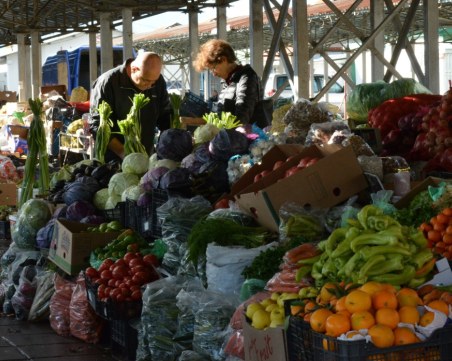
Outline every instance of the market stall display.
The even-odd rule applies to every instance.
[[[228,115],[204,114],[205,122],[193,131],[175,127],[161,133],[152,156],[147,155],[136,142],[133,108],[127,120],[130,138],[126,157],[121,161],[105,163],[100,155],[106,144],[100,140],[96,158],[65,165],[54,171],[49,168],[50,182],[39,198],[30,198],[19,207],[16,224],[11,226],[11,246],[1,257],[0,297],[4,312],[29,321],[48,317],[55,332],[96,343],[109,331],[111,348],[129,360],[260,360],[263,354],[267,360],[398,360],[402,355],[414,355],[410,360],[450,360],[450,279],[452,196],[449,163],[428,162],[426,169],[412,154],[418,138],[437,123],[434,151],[446,159],[450,150],[448,139],[449,92],[443,96],[422,94],[386,99],[368,112],[368,123],[381,131],[383,151],[379,154],[345,122],[336,120],[322,108],[304,99],[295,103],[278,120],[279,134],[253,127],[242,128],[239,121]],[[387,140],[393,131],[402,134],[410,122],[412,139],[403,143],[403,154]],[[104,132],[108,136],[108,106],[104,104]],[[434,170],[441,172],[442,178],[424,177]]]

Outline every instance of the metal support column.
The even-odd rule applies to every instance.
[[[424,23],[425,53],[424,57],[425,65],[425,77],[426,81],[425,85],[434,93],[439,93],[440,89],[439,72],[439,47],[438,43],[439,15],[438,3],[431,1],[423,1],[424,11],[424,16],[425,20]]]
[[[300,97],[308,99],[309,97],[309,39],[308,22],[307,1],[303,0],[301,1],[294,1],[292,9],[293,19],[293,31],[294,57],[293,55],[294,63],[294,100],[296,101]]]
[[[123,37],[123,59],[124,61],[128,59],[133,57],[133,38],[132,15],[132,10],[128,8],[122,9],[123,27],[122,33]]]
[[[33,31],[30,33],[31,41],[31,63],[32,85],[31,94],[34,99],[39,97],[41,84],[42,84],[41,65],[41,58],[40,39],[40,35],[39,31]]]
[[[250,44],[250,63],[253,68],[261,78],[263,74],[263,57],[264,53],[263,44],[264,39],[263,30],[263,0],[249,0],[250,6],[249,38]]]
[[[371,26],[374,31],[378,26],[384,19],[384,0],[370,0]],[[384,67],[383,63],[379,60],[375,54],[371,54],[371,81],[374,82],[383,79],[384,75]],[[385,33],[381,32],[377,35],[376,35],[372,45],[380,54],[384,54],[384,34]]]
[[[192,63],[194,59],[192,58],[197,54],[199,47],[199,43],[198,32],[199,34],[198,25],[198,13],[197,9],[191,9],[189,12],[189,34],[190,50],[191,50],[189,59],[190,79],[190,90],[194,93],[200,95],[200,78],[199,74],[194,69]]]
[[[101,60],[101,72],[103,73],[113,68],[113,44],[112,39],[111,18],[111,14],[108,12],[102,12],[100,15],[100,26]]]
[[[97,44],[96,37],[97,31],[96,33],[94,30],[89,32],[89,74],[90,84],[93,84],[94,80],[98,77],[97,70]]]
[[[217,38],[220,39],[227,40],[227,21],[226,10],[226,6],[224,5],[219,4],[218,6],[217,4],[217,17],[216,21],[217,27]],[[217,3],[218,5],[218,0]]]
[[[25,102],[31,95],[30,88],[30,84],[29,73],[27,70],[27,56],[29,48],[26,44],[26,35],[23,33],[17,33],[18,53],[18,88],[19,102]]]

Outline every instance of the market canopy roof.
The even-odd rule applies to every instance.
[[[0,47],[17,43],[16,34],[21,33],[28,34],[33,31],[39,31],[43,38],[47,39],[73,32],[83,32],[99,30],[99,13],[111,12],[113,25],[122,25],[122,9],[132,9],[133,21],[171,11],[187,12],[192,11],[199,11],[206,7],[226,6],[238,0],[32,0],[2,0],[0,6]]]

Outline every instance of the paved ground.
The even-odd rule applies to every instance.
[[[120,355],[113,356],[111,349],[100,345],[96,345],[88,344],[73,337],[63,337],[56,334],[48,322],[35,323],[17,320],[12,317],[0,316],[0,361],[36,360],[37,361],[113,361],[124,360]]]

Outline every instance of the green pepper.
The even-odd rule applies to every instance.
[[[388,283],[394,285],[401,285],[408,284],[415,275],[415,267],[411,265],[406,265],[401,273],[390,273],[373,276],[369,277],[371,280],[382,283]]]
[[[377,255],[381,255],[381,254],[385,255],[387,254],[394,253],[403,255],[407,256],[411,256],[412,254],[410,251],[404,248],[399,247],[398,245],[390,246],[382,245],[384,246],[366,246],[362,247],[359,251],[364,259],[367,260]]]
[[[368,217],[373,216],[381,215],[383,214],[383,210],[373,205],[370,204],[365,206],[358,212],[357,217],[358,220],[362,227],[362,228],[367,229],[368,225],[367,221]]]
[[[414,232],[410,233],[409,237],[419,248],[423,248],[427,247],[428,242],[424,235],[422,231],[415,229]]]
[[[326,276],[327,277],[333,277],[336,275],[337,275],[338,270],[334,262],[331,258],[328,258],[324,264],[321,271],[322,275]]]
[[[389,216],[385,215],[378,215],[374,216],[369,216],[367,219],[367,223],[368,227],[377,231],[381,231],[384,230],[393,225],[399,225],[397,221],[393,218]]]
[[[424,284],[427,280],[427,279],[426,275],[425,277],[417,278],[412,278],[409,282],[407,286],[411,288],[415,289],[419,287]]]
[[[385,256],[381,254],[378,254],[368,259],[360,269],[358,273],[358,277],[356,281],[356,283],[364,284],[367,280],[367,274],[370,269],[374,266],[383,263],[385,260]]]
[[[321,258],[322,254],[319,254],[319,255],[305,259],[302,259],[297,262],[298,265],[311,265],[318,261]]]
[[[385,274],[396,271],[400,271],[404,269],[404,265],[402,261],[403,261],[404,255],[400,254],[386,254],[385,257],[385,261],[380,264],[377,264],[370,268],[367,273],[368,276],[372,276]]]
[[[353,271],[354,271],[358,264],[361,259],[361,255],[359,253],[355,253],[346,263],[343,268],[343,273],[348,277],[350,277]]]
[[[298,294],[300,298],[313,298],[317,296],[318,294],[318,289],[314,287],[304,287],[302,288],[301,288]]]
[[[341,257],[350,250],[350,245],[353,239],[360,235],[361,231],[361,230],[356,227],[349,227],[345,234],[345,239],[337,245],[336,249],[331,253],[331,257],[336,258]]]
[[[329,254],[327,255],[331,255],[338,244],[344,240],[347,232],[347,229],[343,227],[334,230],[327,239],[326,242],[325,251]]]
[[[307,234],[314,235],[318,235],[322,234],[323,230],[322,226],[316,219],[311,216],[307,215],[293,214],[288,219],[284,227],[285,232],[288,237]]]
[[[305,277],[309,274],[310,274],[312,269],[312,265],[304,265],[297,269],[295,277],[295,281],[298,282],[299,282]]]
[[[424,248],[424,249],[420,251],[416,254],[413,256],[412,260],[416,266],[416,269],[420,269],[428,262],[434,258],[434,256],[430,248]]]
[[[351,243],[351,248],[355,253],[362,247],[366,245],[389,245],[394,246],[398,244],[399,237],[402,235],[401,231],[401,227],[394,227],[394,226],[382,231],[377,233],[369,234],[363,234],[353,239]]]

